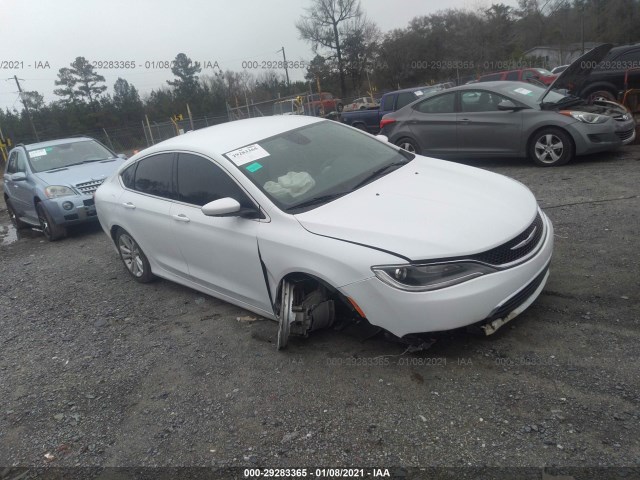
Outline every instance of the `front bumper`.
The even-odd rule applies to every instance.
[[[566,128],[570,130],[575,142],[577,155],[582,155],[612,150],[631,143],[635,140],[635,122],[631,120],[624,122],[612,121],[601,125],[592,125],[578,122],[568,125]]]
[[[545,235],[540,241],[541,246],[535,255],[520,265],[493,273],[444,289],[426,292],[408,292],[391,287],[375,277],[341,287],[340,292],[355,301],[360,307],[371,324],[384,328],[398,337],[418,333],[448,330],[481,323],[492,322],[500,319],[494,318],[498,313],[502,317],[512,319],[532,303],[542,290],[548,277],[547,272],[553,250],[553,227],[546,215],[542,215],[545,226]],[[529,287],[538,278],[540,279],[533,289]]]
[[[55,224],[64,226],[68,226],[88,222],[97,221],[97,217],[94,199],[92,195],[76,195],[44,200],[43,204],[51,216]]]

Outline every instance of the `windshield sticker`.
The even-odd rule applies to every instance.
[[[32,158],[34,158],[47,155],[47,151],[44,149],[41,149],[37,150],[29,151],[29,156]]]
[[[418,91],[412,92],[417,96],[421,96],[425,93],[421,90],[416,90]]]
[[[262,166],[260,163],[256,162],[254,162],[246,167],[246,171],[247,170],[252,173],[262,168]]]
[[[530,90],[523,88],[518,88],[513,91],[524,95],[531,95],[533,92]]]
[[[263,148],[257,144],[253,144],[242,148],[228,152],[225,154],[235,165],[240,166],[255,160],[266,157],[271,155]]]

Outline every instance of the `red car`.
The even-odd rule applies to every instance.
[[[512,70],[499,72],[483,75],[478,78],[478,82],[483,82],[505,80],[509,81],[540,82],[548,86],[559,76],[543,68],[523,68],[525,69]]]
[[[332,94],[327,92],[322,92],[319,94],[311,94],[306,96],[305,108],[311,114],[317,116],[322,116],[333,111],[342,112],[343,108],[343,105],[340,99],[334,98]]]

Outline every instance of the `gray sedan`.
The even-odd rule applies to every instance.
[[[387,136],[391,142],[412,152],[445,158],[496,157],[528,157],[541,166],[555,166],[565,164],[575,156],[615,149],[635,140],[635,123],[632,115],[622,106],[613,102],[599,101],[587,105],[582,99],[553,90],[539,87],[529,83],[501,81],[460,86],[419,100],[393,113],[383,116],[380,134]]]

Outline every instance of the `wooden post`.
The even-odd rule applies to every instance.
[[[193,132],[194,128],[194,125],[191,111],[190,110],[189,104],[186,104],[187,112],[189,117],[191,129]]]
[[[145,117],[148,129],[149,129],[149,134],[151,141],[152,145],[156,144],[155,143],[151,129],[148,117],[145,113]]]

